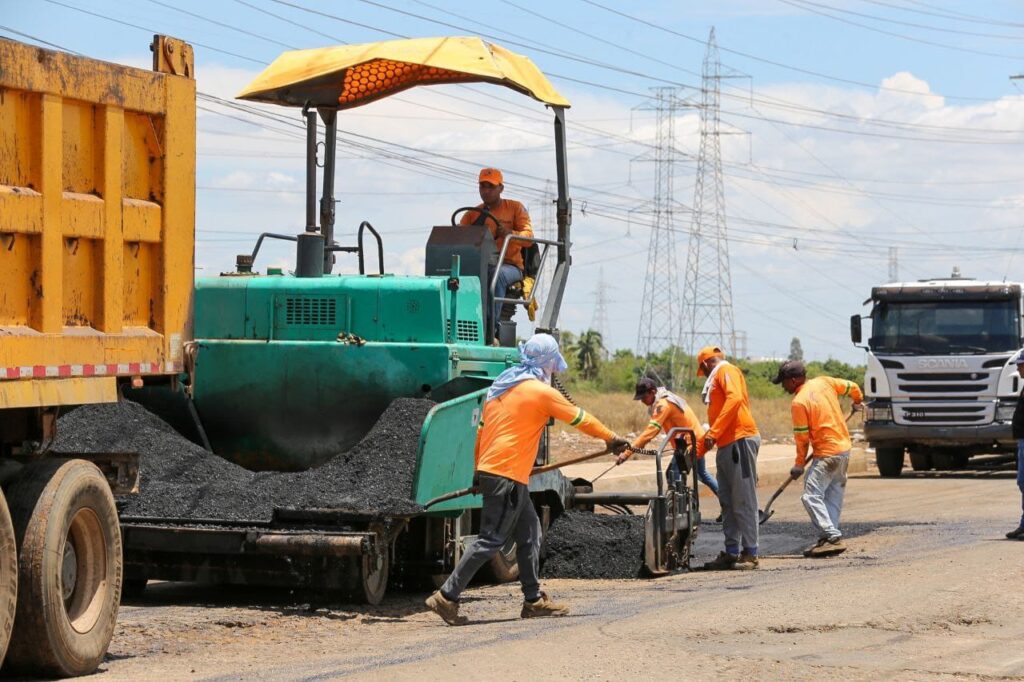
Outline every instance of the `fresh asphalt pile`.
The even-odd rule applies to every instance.
[[[354,513],[380,515],[410,515],[423,509],[410,499],[420,431],[433,402],[421,399],[395,399],[362,441],[317,468],[302,472],[253,472],[221,458],[186,439],[143,407],[130,401],[79,407],[60,419],[52,450],[59,453],[138,452],[141,456],[140,494],[117,500],[122,516],[195,520],[246,521],[270,521],[274,508],[329,508]]]
[[[642,516],[598,514],[580,511],[567,511],[559,516],[549,527],[544,540],[546,556],[541,565],[541,576],[545,578],[626,579],[639,577],[643,566],[644,520]]]

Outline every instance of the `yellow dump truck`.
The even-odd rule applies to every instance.
[[[0,487],[0,663],[8,670],[63,676],[92,672],[105,655],[116,621],[122,581],[121,539],[113,493],[129,491],[138,484],[138,456],[131,453],[73,456],[47,453],[59,413],[78,405],[118,401],[120,385],[170,381],[182,370],[193,282],[195,155],[195,92],[190,45],[160,35],[153,40],[153,71],[100,62],[0,39]]]

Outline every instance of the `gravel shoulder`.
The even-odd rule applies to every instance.
[[[559,619],[522,621],[517,617],[521,598],[516,584],[469,589],[463,607],[473,623],[456,631],[422,608],[423,594],[392,594],[376,609],[317,603],[309,595],[164,583],[151,585],[141,600],[124,606],[109,656],[96,677],[107,681],[163,678],[207,680],[265,679],[312,680],[351,677],[371,679],[534,678],[603,679],[626,677],[808,679],[1010,679],[1024,676],[1024,594],[1013,588],[1024,580],[1024,543],[1001,539],[1016,519],[1020,496],[1010,473],[910,476],[890,481],[868,474],[851,478],[845,515],[850,550],[839,558],[807,560],[798,553],[814,539],[796,490],[787,491],[776,503],[777,513],[764,528],[762,569],[754,572],[688,573],[655,580],[545,580],[545,590],[571,604],[573,615]],[[705,523],[696,549],[699,562],[712,557],[721,546],[720,526]],[[703,502],[705,519],[718,514],[713,500]]]

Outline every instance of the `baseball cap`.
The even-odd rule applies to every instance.
[[[644,395],[657,389],[657,386],[654,380],[648,377],[644,377],[639,380],[636,385],[635,390],[634,400],[639,400]]]
[[[706,375],[702,368],[703,363],[711,357],[725,358],[724,353],[719,346],[706,346],[699,351],[697,357],[697,362],[698,366],[697,371],[697,376],[706,376]]]
[[[496,185],[503,184],[503,176],[500,170],[493,168],[483,168],[479,174],[479,182],[487,182]]]
[[[803,363],[796,360],[790,360],[782,363],[779,367],[776,377],[770,380],[774,384],[781,384],[783,380],[793,378],[806,376],[806,371]]]

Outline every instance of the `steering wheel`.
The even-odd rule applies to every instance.
[[[462,207],[455,210],[451,217],[451,224],[453,227],[457,227],[456,217],[463,212],[472,211],[477,211],[483,216],[485,221],[489,218],[494,224],[496,230],[500,230],[501,226],[497,218],[484,206],[480,208],[474,207]]]

